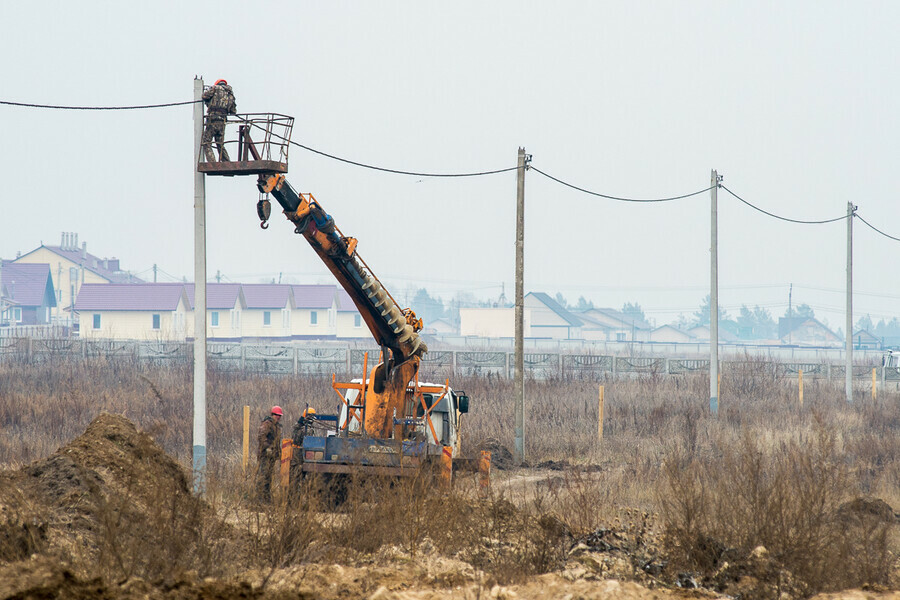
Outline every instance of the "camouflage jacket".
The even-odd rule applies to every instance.
[[[202,97],[210,115],[219,115],[223,116],[236,113],[236,101],[231,86],[227,85],[213,85],[204,92]]]
[[[257,438],[258,442],[258,457],[264,457],[267,449],[272,448],[274,453],[279,446],[281,438],[281,425],[274,420],[271,416],[267,416],[262,422],[259,429]]]
[[[292,433],[292,439],[295,446],[302,446],[303,439],[308,433],[309,427],[311,426],[313,419],[309,419],[301,416],[294,426]]]

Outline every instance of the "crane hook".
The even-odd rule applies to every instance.
[[[268,228],[267,220],[268,222],[271,212],[271,205],[270,201],[266,198],[261,198],[257,204],[257,212],[258,216],[261,221],[260,226],[263,230]]]

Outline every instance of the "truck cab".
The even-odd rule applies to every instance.
[[[889,349],[884,352],[883,357],[882,366],[886,368],[892,368],[896,369],[900,368],[900,350],[893,349]]]
[[[454,390],[445,384],[419,383],[419,394],[417,395],[414,382],[407,388],[406,403],[406,417],[399,415],[394,417],[395,433],[402,432],[402,440],[424,442],[433,445],[452,448],[454,458],[459,456],[461,415],[468,412],[469,399],[465,392]],[[347,422],[348,406],[359,406],[359,389],[346,389],[338,418],[338,431],[343,431]],[[361,424],[362,412],[357,410],[350,416],[350,421],[346,428],[350,435],[359,435],[363,434]],[[350,383],[361,384],[362,380],[358,377]]]

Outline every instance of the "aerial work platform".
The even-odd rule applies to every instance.
[[[229,115],[226,124],[223,146],[229,155],[230,161],[206,162],[205,147],[201,145],[197,171],[209,175],[228,176],[288,173],[288,153],[294,117],[272,113],[250,113],[248,114]],[[214,155],[219,156],[218,144],[212,140],[209,145]],[[209,124],[210,118],[208,114],[204,118],[204,132]]]

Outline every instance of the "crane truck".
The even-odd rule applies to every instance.
[[[357,252],[358,240],[344,235],[313,195],[295,191],[285,177],[293,118],[286,115],[260,113],[229,116],[239,123],[236,140],[226,140],[225,144],[236,144],[236,161],[207,162],[200,151],[196,171],[212,175],[257,175],[257,187],[261,195],[256,208],[263,229],[267,228],[272,209],[271,196],[275,199],[296,233],[304,238],[349,295],[380,348],[380,357],[370,369],[368,354],[363,358],[363,376],[347,383],[338,383],[333,376],[332,385],[340,399],[339,411],[332,415],[316,415],[317,425],[329,424],[327,429],[316,428],[315,434],[303,436],[302,447],[293,449],[303,459],[301,472],[340,475],[359,469],[401,476],[415,473],[422,464],[456,462],[473,466],[460,457],[460,416],[468,412],[469,398],[464,392],[452,389],[448,379],[443,383],[423,383],[419,381],[419,366],[428,348],[419,334],[424,324],[410,308],[401,308]],[[262,130],[262,140],[253,141],[250,133]]]

